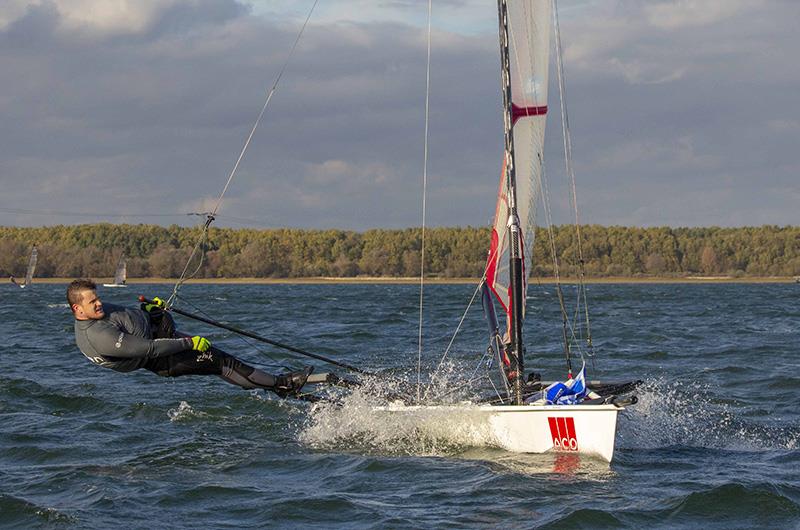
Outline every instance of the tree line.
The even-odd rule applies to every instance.
[[[787,226],[681,228],[659,227],[647,228],[587,225],[580,227],[580,250],[575,226],[559,226],[537,229],[533,251],[533,274],[540,277],[553,276],[557,265],[561,276],[576,275],[581,257],[588,277],[717,275],[746,276],[800,276],[800,227]],[[191,270],[200,278],[277,278],[374,276],[379,277],[417,277],[420,272],[422,231],[418,228],[369,230],[362,232],[337,230],[211,228]],[[36,277],[111,277],[122,252],[126,254],[129,277],[179,277],[203,232],[200,228],[102,223],[40,227],[0,227],[0,274],[23,276],[32,245],[39,247]],[[452,227],[425,229],[425,274],[432,277],[480,277],[484,270],[490,238],[490,228]],[[557,249],[558,261],[553,260],[551,248]]]

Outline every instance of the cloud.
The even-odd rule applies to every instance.
[[[61,15],[65,29],[72,31],[91,31],[106,34],[133,34],[142,32],[149,28],[158,17],[165,11],[181,3],[181,0],[107,0],[100,2],[93,0],[50,0]]]
[[[714,170],[720,167],[721,161],[718,157],[706,154],[697,154],[693,139],[689,136],[671,139],[666,142],[655,142],[651,140],[635,140],[625,143],[619,143],[610,151],[602,155],[592,163],[592,167],[616,170],[632,167],[658,167],[658,174],[666,171],[672,174],[693,174],[700,170]]]
[[[0,207],[83,212],[125,212],[168,213],[204,210],[218,196],[312,2],[208,0],[122,1],[8,0],[0,5],[0,67],[4,81],[0,97]],[[583,220],[602,223],[649,222],[669,224],[765,221],[780,224],[797,223],[795,209],[786,200],[798,192],[796,141],[800,112],[796,99],[800,65],[795,59],[800,4],[793,2],[644,2],[636,0],[560,0],[569,112]],[[267,225],[354,228],[418,226],[421,218],[427,3],[408,0],[373,2],[320,2],[223,201],[219,223],[227,216],[260,220]],[[485,225],[492,214],[503,147],[495,10],[483,0],[434,3],[429,134],[428,222],[433,225]],[[554,206],[568,194],[564,184],[555,69],[550,69],[550,110],[546,149]],[[68,216],[22,217],[0,212],[0,224],[76,222]],[[724,185],[728,192],[706,193],[700,202],[693,194]],[[572,213],[554,211],[554,222],[569,222]]]
[[[38,13],[48,12],[56,15],[59,31],[84,37],[90,36],[106,38],[142,34],[152,31],[159,26],[168,26],[173,30],[199,20],[223,20],[245,13],[246,7],[232,0],[6,0],[7,5],[0,9],[0,28],[6,29],[16,24],[24,24],[26,19],[36,17]]]
[[[649,4],[643,4],[642,9],[648,23],[654,27],[670,30],[708,26],[720,23],[735,16],[746,15],[748,11],[761,9],[765,2],[757,0],[662,0]]]
[[[615,57],[610,60],[610,66],[615,67],[630,84],[658,84],[667,83],[678,80],[686,74],[687,68],[683,66],[670,70],[666,71],[662,65],[636,60],[625,62]]]
[[[9,25],[21,18],[29,7],[30,3],[28,0],[6,0],[3,6],[0,10],[0,30],[6,30]]]
[[[771,119],[773,120],[768,120],[767,124],[768,128],[779,133],[791,133],[800,131],[800,121],[796,120],[788,119]]]
[[[183,202],[178,205],[178,209],[188,214],[200,214],[198,218],[206,219],[202,214],[209,214],[215,211],[215,209],[219,201],[219,196],[206,196],[204,197],[196,198]],[[234,199],[228,199],[225,204],[230,211],[236,211],[238,200]]]

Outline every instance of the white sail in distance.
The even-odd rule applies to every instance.
[[[522,235],[522,251],[524,259],[523,297],[527,289],[527,279],[530,273],[535,230],[535,209],[541,182],[544,140],[547,110],[547,98],[551,19],[551,0],[516,0],[508,3],[509,46],[511,78],[511,91],[517,209]],[[508,182],[505,163],[502,169],[490,250],[487,266],[487,284],[495,295],[507,314],[507,322],[510,323],[511,301],[509,263],[509,225]]]
[[[25,281],[22,287],[26,287],[32,283],[32,279],[34,274],[38,258],[38,250],[34,244],[30,257],[26,273]]]
[[[127,276],[126,271],[126,259],[123,253],[119,260],[114,279],[114,284],[121,285],[125,284]]]

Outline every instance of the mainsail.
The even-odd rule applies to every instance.
[[[25,281],[22,287],[26,287],[32,283],[32,279],[34,274],[37,262],[38,256],[38,252],[36,246],[34,245],[30,256],[28,265],[26,273]]]
[[[114,282],[110,284],[103,284],[104,287],[127,287],[126,282],[127,276],[126,259],[124,252],[120,257],[115,273]]]
[[[124,285],[126,281],[126,259],[123,253],[118,263],[115,274],[114,279],[114,284],[120,285]]]
[[[531,269],[531,258],[534,237],[535,209],[541,178],[547,104],[549,41],[551,18],[550,0],[520,0],[507,3],[509,46],[509,65],[511,84],[511,116],[514,150],[511,160],[516,172],[516,190],[517,212],[522,233],[521,248],[523,258],[523,298],[527,287],[527,279]],[[504,309],[507,315],[507,330],[511,324],[512,298],[509,261],[509,199],[508,158],[503,163],[486,273],[486,283]]]

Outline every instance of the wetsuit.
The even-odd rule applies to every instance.
[[[78,347],[89,360],[101,366],[122,372],[128,372],[143,368],[165,377],[176,377],[184,375],[218,375],[228,382],[246,389],[263,388],[274,391],[289,384],[277,377],[247,365],[234,357],[216,348],[201,352],[192,350],[191,338],[177,336],[171,316],[164,311],[155,311],[153,315],[141,309],[130,309],[103,303],[104,317],[98,320],[75,320],[75,336]]]

